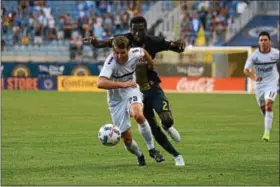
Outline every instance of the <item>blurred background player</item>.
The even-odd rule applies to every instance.
[[[270,131],[272,126],[273,118],[273,104],[275,99],[277,95],[279,75],[277,69],[277,62],[279,62],[279,50],[271,47],[271,42],[269,33],[264,31],[259,34],[259,38],[258,42],[259,44],[259,48],[251,54],[248,58],[244,69],[244,73],[254,81],[256,81],[256,96],[257,102],[264,116],[264,134],[262,138],[263,140],[268,141],[270,138]],[[251,71],[252,65],[255,68],[256,74]]]
[[[140,166],[145,165],[145,160],[142,152],[139,148],[135,140],[132,139],[130,117],[131,116],[137,121],[139,130],[145,141],[149,150],[156,152],[154,159],[158,162],[163,161],[163,157],[155,150],[151,129],[143,114],[142,94],[137,86],[135,80],[134,82],[136,65],[139,61],[139,59],[144,58],[147,60],[149,68],[153,68],[153,61],[146,51],[141,48],[133,48],[129,49],[129,43],[128,39],[122,36],[114,38],[112,42],[114,53],[108,56],[100,73],[98,82],[97,84],[98,88],[108,89],[108,97],[107,97],[109,108],[113,122],[116,125],[120,128],[122,137],[127,150],[134,154],[138,157],[138,162]]]
[[[169,141],[166,136],[161,129],[157,124],[155,117],[154,110],[156,111],[160,118],[163,129],[170,135],[172,139],[179,143],[180,139],[180,136],[177,130],[173,127],[174,121],[168,99],[163,91],[160,86],[160,79],[154,69],[148,69],[146,63],[142,63],[137,66],[136,72],[137,78],[137,82],[140,86],[141,91],[144,95],[144,114],[150,125],[154,136],[157,142],[168,152],[173,155],[176,163],[176,165],[184,165],[184,161],[183,158],[177,150],[173,146]],[[147,35],[147,23],[145,18],[141,16],[137,16],[132,18],[130,24],[130,32],[123,35],[129,39],[131,47],[142,47],[148,51],[152,58],[155,58],[156,53],[163,51],[170,50],[176,52],[183,52],[185,48],[185,43],[183,40],[171,41],[167,41],[161,37]],[[83,40],[88,43],[90,42],[93,46],[99,48],[112,46],[112,39],[106,40],[101,41],[96,39],[96,37],[90,37],[88,38],[84,38]],[[154,157],[153,153],[151,151],[149,156]]]

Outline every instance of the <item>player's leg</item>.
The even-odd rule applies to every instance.
[[[265,106],[264,91],[262,90],[256,90],[255,97],[256,97],[257,103],[260,109],[262,115],[265,116]]]
[[[172,114],[170,108],[168,100],[165,95],[161,88],[159,88],[155,93],[155,95],[153,101],[153,108],[155,109],[159,116],[163,127],[166,131],[171,137],[171,138],[177,142],[181,141],[180,140],[180,136],[178,132],[174,127],[173,124],[174,122]],[[185,164],[183,157],[179,154],[180,155],[174,155],[174,158],[176,166],[184,166]],[[169,143],[171,147],[172,146],[174,148],[171,143]]]
[[[125,145],[126,149],[133,154],[137,156],[138,160],[138,165],[141,166],[145,166],[146,164],[144,156],[138,145],[134,139],[132,139],[132,135],[130,127],[129,129],[128,129],[121,134],[121,136]]]
[[[148,122],[144,116],[143,113],[143,108],[142,97],[137,96],[137,94],[135,94],[135,95],[129,98],[129,107],[130,115],[135,119],[138,124],[138,128],[140,133],[144,139],[145,142],[148,148],[149,152],[154,152],[155,154],[155,156],[153,157],[157,162],[161,162],[165,160],[164,159],[163,157],[155,148],[154,142],[152,136],[151,127],[150,127]]]
[[[158,125],[156,120],[155,117],[152,104],[152,101],[150,101],[150,98],[145,98],[144,101],[144,115],[148,121],[152,131],[153,135],[155,139],[167,152],[171,154],[175,157],[176,157],[181,153],[177,152],[177,151],[169,141],[165,134],[164,134],[162,130]],[[151,154],[150,152],[150,156],[152,156]]]
[[[270,131],[272,126],[273,120],[273,104],[275,99],[277,95],[277,90],[272,90],[274,91],[269,91],[265,92],[264,98],[265,100],[265,110],[264,125],[265,129],[264,134],[262,139],[266,141],[268,141],[270,138]]]
[[[113,123],[114,124],[119,127],[120,130],[122,134],[121,135],[122,138],[126,148],[128,151],[137,156],[138,160],[138,165],[142,166],[145,165],[146,165],[144,157],[142,152],[138,146],[135,140],[132,139],[131,128],[130,130],[131,125],[130,120],[130,116],[126,109],[127,103],[123,101],[124,102],[121,102],[117,105],[112,106],[114,107],[109,107],[110,112]]]
[[[174,141],[179,142],[180,140],[180,136],[179,132],[175,129],[174,124],[173,126],[174,122],[173,116],[171,111],[169,102],[167,98],[161,88],[160,89],[159,87],[155,93],[156,96],[154,97],[153,104],[153,108],[155,109],[161,120],[162,126],[164,129],[170,136]]]

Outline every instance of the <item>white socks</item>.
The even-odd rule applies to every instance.
[[[155,148],[154,143],[152,136],[151,128],[150,127],[146,119],[145,122],[142,124],[138,124],[138,128],[140,133],[144,139],[145,142],[148,148],[148,150],[150,150],[154,148]]]
[[[125,145],[126,149],[130,152],[138,157],[139,157],[143,154],[135,140],[132,140],[132,142],[130,146]]]
[[[271,125],[272,127],[273,117],[273,112],[271,111],[266,111],[265,115],[264,120],[265,133],[270,133]]]

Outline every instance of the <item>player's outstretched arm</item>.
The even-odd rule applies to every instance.
[[[97,48],[101,48],[112,47],[112,40],[108,39],[109,40],[97,40],[97,39],[94,35],[93,37],[89,37],[85,38],[82,39],[84,43],[88,43]]]
[[[255,81],[261,81],[262,79],[262,77],[259,77],[254,74],[250,69],[245,68],[244,70],[244,74],[251,79]]]
[[[185,48],[185,44],[186,45],[184,40],[178,39],[180,40],[173,41],[169,41],[169,50],[176,52],[180,52],[178,53],[184,52]]]
[[[144,49],[143,48],[144,52],[144,58],[147,60],[148,64],[148,68],[150,69],[154,69],[154,60],[153,62],[152,58],[148,52]]]
[[[107,79],[109,78],[103,77],[99,77],[98,81],[97,82],[97,87],[101,89],[113,89],[122,88],[133,87],[137,87],[137,85],[135,81],[118,82]]]

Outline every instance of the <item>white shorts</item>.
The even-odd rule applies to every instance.
[[[257,89],[256,89],[255,93],[257,102],[259,106],[263,106],[265,105],[265,101],[269,99],[270,100],[275,101],[275,100],[277,96],[277,94],[278,88],[268,87],[267,88]]]
[[[112,106],[109,106],[109,109],[112,119],[114,125],[118,126],[122,133],[129,129],[131,127],[130,114],[130,106],[135,103],[138,103],[143,104],[142,100],[143,98],[142,94],[139,89],[135,89],[127,95],[127,98],[121,101],[117,104]]]

